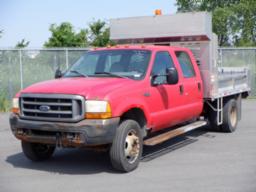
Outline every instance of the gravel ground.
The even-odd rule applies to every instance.
[[[100,191],[104,192],[113,191],[146,191],[202,192],[256,192],[256,100],[245,100],[243,103],[243,116],[236,132],[231,134],[211,132],[202,129],[194,131],[166,142],[158,146],[145,148],[143,158],[138,169],[128,174],[121,174],[114,171],[111,167],[108,155],[104,153],[73,149],[59,149],[49,161],[36,163],[30,161],[25,158],[21,151],[20,142],[14,138],[9,128],[8,118],[8,114],[4,113],[0,114],[0,192],[21,192],[26,191],[43,192],[47,191],[51,192],[80,191]]]

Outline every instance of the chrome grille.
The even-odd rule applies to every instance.
[[[84,113],[84,100],[82,96],[71,95],[49,94],[51,95],[41,94],[22,94],[20,98],[21,112],[21,118],[25,119],[38,120],[53,121],[72,122],[76,122],[83,119]]]

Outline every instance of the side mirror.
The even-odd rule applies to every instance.
[[[61,78],[62,76],[63,75],[61,70],[59,69],[58,68],[55,72],[55,79]]]
[[[174,68],[169,68],[166,70],[167,82],[169,84],[177,84],[178,82],[178,73],[176,69]]]

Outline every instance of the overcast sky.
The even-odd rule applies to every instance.
[[[72,23],[76,30],[87,27],[88,23],[95,19],[102,19],[107,20],[111,18],[141,16],[152,15],[155,9],[162,9],[163,14],[172,14],[176,12],[176,0],[125,0],[127,1],[119,0],[0,0],[0,30],[4,30],[4,31],[0,40],[0,47],[14,47],[17,43],[19,41],[24,38],[30,42],[29,47],[42,47],[43,43],[50,37],[49,28],[50,24],[54,23],[59,24],[62,22],[67,21]]]

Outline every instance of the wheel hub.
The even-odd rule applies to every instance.
[[[137,159],[139,155],[140,146],[139,143],[139,138],[134,131],[130,131],[127,135],[125,141],[125,150],[124,148],[125,156],[126,158],[129,163],[134,163]]]

